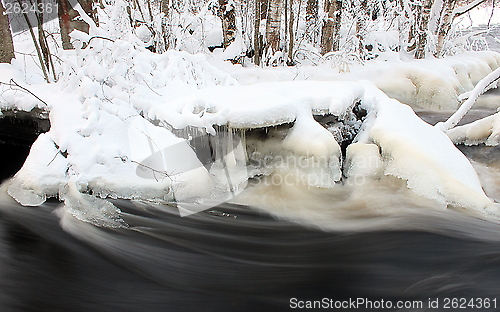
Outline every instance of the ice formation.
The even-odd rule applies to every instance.
[[[243,68],[221,64],[217,65],[227,70],[242,86],[261,82],[290,81],[295,80],[350,81],[369,80],[390,97],[409,105],[416,109],[426,109],[437,110],[446,109],[453,110],[457,108],[460,103],[460,95],[473,89],[477,82],[500,66],[500,54],[492,51],[482,52],[470,52],[451,57],[440,59],[430,59],[406,61],[399,60],[397,52],[385,52],[393,58],[372,60],[363,66],[353,66],[348,72],[340,73],[328,64],[323,64],[319,66],[303,66],[296,69],[283,68],[261,69]],[[481,105],[487,105],[494,108],[498,107],[498,101],[488,103],[477,103]]]
[[[399,61],[391,62],[378,62],[371,66],[368,71],[364,72],[360,69],[359,75],[363,75],[365,79],[369,80],[390,97],[398,100],[415,108],[436,109],[456,109],[459,105],[459,95],[472,90],[480,80],[500,66],[500,54],[495,51],[467,53],[442,59],[429,59],[406,62]]]
[[[144,114],[151,106],[160,105],[199,88],[222,84],[229,86],[237,84],[229,75],[218,70],[207,62],[205,56],[172,51],[162,54],[154,54],[144,49],[140,42],[132,43],[118,39],[114,41],[90,38],[86,33],[73,32],[72,36],[77,40],[90,42],[90,48],[70,51],[63,56],[71,68],[54,84],[32,84],[29,89],[46,103],[42,107],[50,112],[51,131],[39,136],[22,168],[9,183],[8,193],[23,205],[40,205],[49,197],[57,196],[67,202],[73,214],[99,203],[96,197],[133,198],[158,201],[169,200],[188,201],[199,197],[211,199],[210,188],[210,173],[199,162],[186,140],[176,136],[168,129],[144,118]],[[5,90],[1,103],[29,111],[39,102],[32,95],[15,90]],[[172,162],[170,150],[179,151],[179,147],[184,147],[182,161],[189,159],[196,162],[189,171],[178,172]],[[14,61],[13,65],[1,65],[9,69],[1,74],[6,81],[12,78],[23,82],[21,69]],[[143,177],[137,176],[139,167],[159,174]],[[162,155],[152,168],[142,162],[151,160],[150,155]],[[79,219],[90,214],[80,212]],[[111,227],[117,223],[108,218]],[[71,192],[67,192],[68,185],[72,185]],[[234,157],[233,153],[224,157]],[[75,200],[82,205],[74,205]],[[76,197],[77,191],[83,194]]]
[[[82,212],[98,202],[95,197],[141,198],[156,201],[177,201],[189,213],[205,209],[235,195],[244,188],[248,179],[260,175],[273,176],[276,172],[301,178],[300,182],[315,188],[333,188],[346,179],[362,176],[375,180],[382,175],[389,175],[406,181],[407,187],[418,195],[431,200],[442,207],[453,206],[485,213],[495,205],[483,192],[476,173],[469,162],[442,131],[422,121],[410,107],[388,97],[369,82],[310,82],[271,83],[240,87],[212,87],[193,91],[191,95],[154,107],[147,112],[149,119],[143,118],[131,104],[120,100],[120,108],[113,109],[94,98],[86,98],[83,103],[76,99],[69,99],[62,105],[54,105],[51,112],[52,129],[37,140],[24,166],[12,181],[8,191],[17,200],[26,205],[39,205],[48,196],[59,195],[77,216],[87,215],[95,221],[95,215]],[[199,159],[193,140],[198,130],[181,130],[186,127],[193,129],[205,129],[212,154],[220,153],[209,167]],[[245,136],[250,136],[255,129],[267,129],[272,132],[279,125],[284,127],[267,146],[245,142]],[[331,123],[354,124],[355,138],[347,130],[335,135]],[[121,224],[108,207],[103,210],[109,217],[110,226],[117,226]],[[271,166],[260,162],[271,156],[276,163]],[[341,146],[353,142],[347,149],[344,162]],[[317,122],[330,115],[335,122]],[[247,167],[248,156],[253,163]]]
[[[500,113],[495,114],[465,125],[458,126],[445,132],[455,144],[475,145],[482,144],[489,146],[497,146],[500,142]]]
[[[367,102],[375,106],[372,110],[372,114],[366,124],[369,125],[360,136],[360,142],[375,143],[380,147],[381,153],[385,168],[383,173],[407,180],[407,186],[416,193],[440,203],[445,207],[449,205],[483,212],[494,209],[494,204],[484,193],[477,175],[467,158],[457,149],[446,135],[436,128],[421,120],[410,107],[401,104],[394,100],[388,99],[384,93],[367,85],[371,97],[367,97]]]

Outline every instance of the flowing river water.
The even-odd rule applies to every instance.
[[[356,195],[363,203],[347,198],[344,188],[341,192],[316,193],[292,188],[280,196],[290,204],[277,209],[268,203],[280,200],[272,191],[252,193],[241,201],[249,204],[226,203],[182,219],[174,207],[119,200],[113,202],[123,211],[123,218],[131,227],[124,229],[110,229],[100,228],[61,214],[58,201],[48,201],[40,207],[23,207],[4,196],[0,202],[0,311],[285,311],[314,303],[339,311],[441,311],[448,305],[453,311],[453,303],[466,303],[464,311],[494,311],[500,308],[500,224],[468,215],[460,211],[436,210],[427,203],[416,203],[397,185],[366,189]],[[473,146],[460,148],[469,158],[478,172],[486,192],[492,198],[500,202],[500,147]],[[419,112],[422,118],[433,124],[446,118],[447,114]],[[492,112],[478,109],[470,113],[465,121],[477,119]],[[345,210],[350,213],[339,216],[329,212]]]

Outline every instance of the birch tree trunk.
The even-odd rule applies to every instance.
[[[255,0],[255,5],[254,28],[254,64],[259,65],[261,64],[264,47],[264,38],[261,29],[261,23],[267,19],[268,5],[268,0]]]
[[[365,40],[367,33],[367,23],[369,18],[368,11],[368,0],[355,0],[355,9],[357,10],[356,15],[356,37],[358,41],[358,54],[361,59],[366,59]]]
[[[314,24],[318,17],[318,0],[307,0],[306,11],[306,23],[308,27],[310,24]]]
[[[340,38],[341,18],[342,0],[325,0],[325,4],[324,9],[327,14],[327,18],[324,22],[322,27],[321,46],[321,50],[323,54],[333,51],[338,51],[340,46]]]
[[[267,23],[266,26],[266,53],[268,49],[272,56],[276,51],[280,50],[280,36],[281,18],[282,0],[273,0],[269,2]]]
[[[310,42],[314,45],[316,43],[317,33],[315,28],[317,23],[318,17],[318,0],[307,0],[306,7],[306,13],[305,17],[306,23],[306,35],[310,37],[309,38]],[[290,13],[293,14],[293,12]]]
[[[0,63],[9,63],[15,57],[14,53],[14,49],[11,31],[8,16],[4,14],[5,10],[1,1],[0,2]]]
[[[396,12],[397,23],[399,38],[399,44],[401,51],[409,52],[415,49],[415,38],[413,23],[410,21],[415,17],[409,12],[411,11],[408,2],[403,0],[397,0]]]
[[[444,0],[443,7],[443,11],[437,33],[437,39],[435,55],[437,57],[442,57],[444,53],[444,46],[445,40],[448,34],[451,29],[454,17],[454,13],[453,12],[455,8],[457,0]]]
[[[164,52],[168,50],[170,46],[169,37],[168,21],[169,11],[169,4],[170,6],[169,0],[161,0],[160,3],[160,13],[163,13],[163,17],[161,23],[161,37],[163,41],[163,42],[158,45],[157,50],[160,53]]]
[[[433,0],[423,0],[423,6],[421,10],[421,14],[417,18],[417,26],[416,24],[418,30],[416,36],[415,59],[421,59],[425,58],[426,54],[426,50],[428,41],[429,25],[431,11],[433,3]]]
[[[289,42],[288,51],[288,59],[287,63],[290,67],[291,66],[295,65],[295,62],[293,58],[294,40],[294,18],[293,4],[293,0],[289,0],[290,4],[289,17],[288,31],[289,35],[288,38]]]
[[[223,41],[223,49],[227,48],[235,39],[236,29],[236,17],[234,5],[227,0],[219,0],[219,7],[218,14],[222,21]]]
[[[169,12],[169,0],[161,0],[160,5],[160,9],[161,13],[162,13],[166,16],[168,16]]]
[[[74,49],[70,39],[69,34],[75,29],[89,34],[89,25],[82,20],[76,19],[79,15],[77,11],[72,8],[68,0],[58,0],[58,12],[60,29],[61,31],[62,45],[64,50]],[[89,16],[95,20],[94,13],[92,4],[93,0],[79,0],[80,5]]]

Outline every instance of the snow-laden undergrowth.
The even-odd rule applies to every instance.
[[[73,32],[73,36],[89,46],[84,49],[78,48],[63,55],[67,68],[56,84],[29,84],[25,82],[20,64],[15,62],[11,65],[1,64],[6,70],[2,72],[3,81],[14,81],[32,92],[24,92],[18,88],[7,87],[2,94],[3,108],[23,109],[28,111],[37,106],[48,111],[51,124],[50,131],[39,136],[33,146],[24,166],[12,181],[9,192],[19,202],[26,205],[40,205],[47,197],[59,196],[70,205],[81,201],[70,201],[68,195],[77,192],[88,192],[100,197],[140,198],[158,200],[173,199],[172,177],[162,173],[152,178],[140,179],[137,175],[137,164],[156,152],[174,144],[186,144],[164,127],[156,126],[144,117],[144,112],[155,106],[165,105],[174,98],[182,96],[200,88],[218,85],[232,86],[238,83],[228,75],[207,63],[205,56],[172,51],[162,54],[155,54],[145,50],[140,42],[132,43],[122,40],[107,40],[101,29],[93,38],[83,33]],[[179,182],[175,187],[182,189],[176,194],[180,200],[185,189],[197,189],[196,185]],[[175,175],[176,181],[184,181],[186,175],[197,176],[198,183],[203,183],[196,169],[188,173]],[[33,95],[43,100],[46,104],[42,104]]]

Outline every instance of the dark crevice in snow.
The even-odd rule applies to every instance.
[[[0,143],[3,154],[3,161],[0,172],[0,181],[13,176],[21,168],[30,151],[31,146],[34,142],[40,133],[48,131],[50,127],[50,123],[44,114],[38,111],[29,112],[8,110],[9,111],[2,111],[2,115],[0,118]]]
[[[347,147],[351,144],[360,130],[363,121],[367,115],[367,110],[363,108],[360,100],[353,105],[351,111],[347,111],[343,116],[337,116],[330,114],[318,115],[314,115],[314,119],[334,135],[334,137],[341,147],[342,157],[343,161],[345,159]]]
[[[252,138],[258,140],[276,139],[280,140],[284,140],[289,130],[294,126],[294,121],[289,123],[285,123],[278,125],[267,127],[256,128],[252,128],[246,131],[247,138]]]
[[[354,115],[355,115],[357,120],[362,121],[364,120],[368,113],[366,109],[362,107],[361,101],[357,101],[353,107],[352,111]]]

